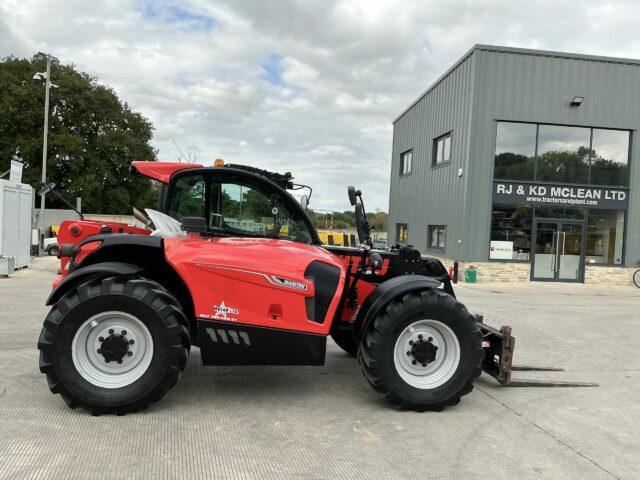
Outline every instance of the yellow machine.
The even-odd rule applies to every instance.
[[[353,247],[357,246],[355,234],[349,233],[345,233],[337,231],[329,230],[318,230],[318,234],[321,241],[324,245],[328,245],[351,246]]]

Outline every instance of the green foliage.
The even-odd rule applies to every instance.
[[[575,151],[562,150],[545,152],[537,158],[509,152],[501,153],[495,156],[495,178],[528,181],[533,180],[535,171],[536,181],[543,181],[573,183],[587,183],[590,168],[591,184],[622,186],[628,185],[629,179],[628,164],[602,158],[594,149],[590,151],[587,147],[581,146]]]
[[[156,152],[150,143],[154,126],[147,119],[120,101],[112,89],[99,84],[96,78],[76,70],[74,65],[52,65],[52,81],[60,88],[51,88],[47,164],[47,181],[57,183],[57,192],[73,204],[76,197],[82,197],[84,211],[94,213],[130,214],[132,205],[138,208],[153,206],[158,189],[143,177],[129,175],[129,165],[132,160],[156,160]],[[44,99],[45,93],[44,85],[32,80],[33,74],[47,70],[45,60],[8,57],[0,60],[0,171],[8,170],[10,160],[15,153],[24,163],[23,181],[39,189],[41,176]],[[54,195],[48,195],[47,206],[65,208]]]
[[[316,228],[321,229],[333,228],[334,229],[351,229],[355,228],[355,210],[350,210],[339,212],[319,212],[309,209],[308,213]],[[384,232],[388,231],[388,214],[385,212],[376,212],[374,213],[368,212],[367,217],[374,230],[378,232]]]

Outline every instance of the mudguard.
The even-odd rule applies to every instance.
[[[402,275],[381,283],[367,298],[363,303],[357,315],[356,323],[359,327],[356,333],[360,340],[370,324],[381,309],[393,299],[408,292],[418,290],[443,288],[443,283],[437,279],[420,275]]]
[[[53,305],[59,301],[64,295],[75,287],[86,281],[116,275],[135,275],[142,272],[143,268],[139,266],[127,263],[115,262],[103,262],[78,269],[66,276],[58,286],[52,292],[46,302],[47,306]]]

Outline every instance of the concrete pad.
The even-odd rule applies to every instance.
[[[402,478],[507,479],[546,478],[635,479],[640,468],[640,362],[635,335],[640,328],[640,289],[554,284],[492,284],[460,285],[456,292],[472,312],[484,313],[487,324],[511,324],[517,338],[516,363],[563,366],[565,373],[517,373],[521,376],[597,382],[601,387],[580,389],[503,388],[485,374],[459,405],[439,413],[398,412],[389,407],[363,380],[358,364],[331,342],[325,367],[202,367],[195,348],[182,380],[167,397],[140,415],[92,417],[82,410],[69,410],[60,397],[50,394],[44,376],[38,372],[37,339],[47,308],[43,306],[56,270],[56,259],[40,258],[11,278],[0,281],[0,478],[312,478]]]

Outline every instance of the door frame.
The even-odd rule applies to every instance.
[[[540,217],[533,217],[532,239],[530,281],[549,282],[576,283],[584,283],[585,267],[586,233],[586,219],[571,219]],[[534,278],[537,235],[538,223],[556,223],[558,233],[561,229],[563,224],[581,225],[582,232],[579,274],[577,279],[557,279],[557,272],[554,271],[554,278]]]

